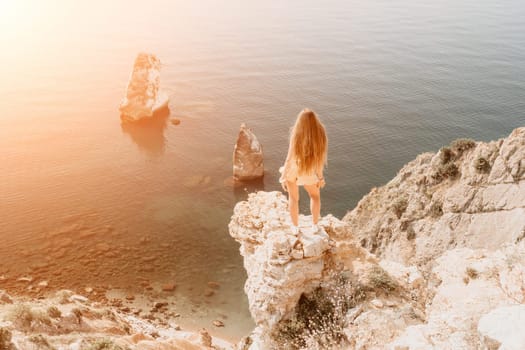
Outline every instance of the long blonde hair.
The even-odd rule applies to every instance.
[[[316,115],[312,110],[305,108],[299,114],[291,131],[290,140],[290,145],[292,154],[296,160],[299,174],[309,174],[320,169],[326,164],[327,154],[327,148],[328,142],[324,126]]]

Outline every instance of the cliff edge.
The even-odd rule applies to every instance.
[[[423,153],[403,167],[394,179],[384,186],[372,189],[343,220],[348,223],[354,236],[359,240],[361,245],[377,255],[404,263],[423,265],[430,264],[447,250],[458,247],[483,248],[494,251],[504,243],[517,243],[525,237],[525,126],[514,130],[507,138],[487,143],[463,139],[457,140],[437,153]]]
[[[393,180],[383,187],[373,189],[342,221],[330,215],[322,218],[317,233],[308,228],[309,217],[300,216],[300,234],[294,236],[289,226],[286,197],[279,192],[261,192],[250,194],[248,200],[237,204],[229,226],[231,236],[238,241],[248,277],[245,287],[251,313],[256,325],[256,329],[237,346],[241,349],[381,349],[404,350],[439,349],[525,349],[525,323],[518,321],[525,316],[525,155],[525,128],[518,128],[506,139],[485,143],[465,139],[456,141],[436,154],[425,153],[406,165]]]

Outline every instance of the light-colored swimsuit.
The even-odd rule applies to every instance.
[[[279,182],[290,181],[294,181],[299,185],[314,185],[319,182],[319,178],[315,173],[299,175],[298,169],[297,165],[295,161],[291,160],[290,162],[291,164],[287,174],[283,174],[284,170],[284,166],[280,167],[279,171],[282,175]]]

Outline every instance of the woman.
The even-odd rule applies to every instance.
[[[292,229],[295,235],[298,233],[299,199],[299,190],[298,186],[304,186],[310,197],[310,208],[312,216],[313,228],[317,232],[317,224],[319,219],[321,203],[320,200],[320,188],[324,187],[325,183],[323,176],[323,169],[326,163],[327,155],[327,138],[324,126],[314,112],[308,109],[303,109],[299,114],[291,131],[289,148],[284,166],[280,170],[282,174],[279,180],[283,188],[289,195],[289,209],[292,222]]]

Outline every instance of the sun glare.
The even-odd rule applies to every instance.
[[[13,0],[0,0],[0,26],[5,27],[2,29],[7,29],[15,25],[20,21],[24,21],[24,14],[26,16],[32,12],[31,9],[30,3],[28,2]]]
[[[9,0],[0,0],[0,29],[2,29],[1,35],[6,35],[10,37],[28,36],[27,37],[42,35],[41,30],[45,30],[53,27],[58,22],[66,17],[68,11],[73,5],[66,1],[47,1],[31,0],[27,1]]]

